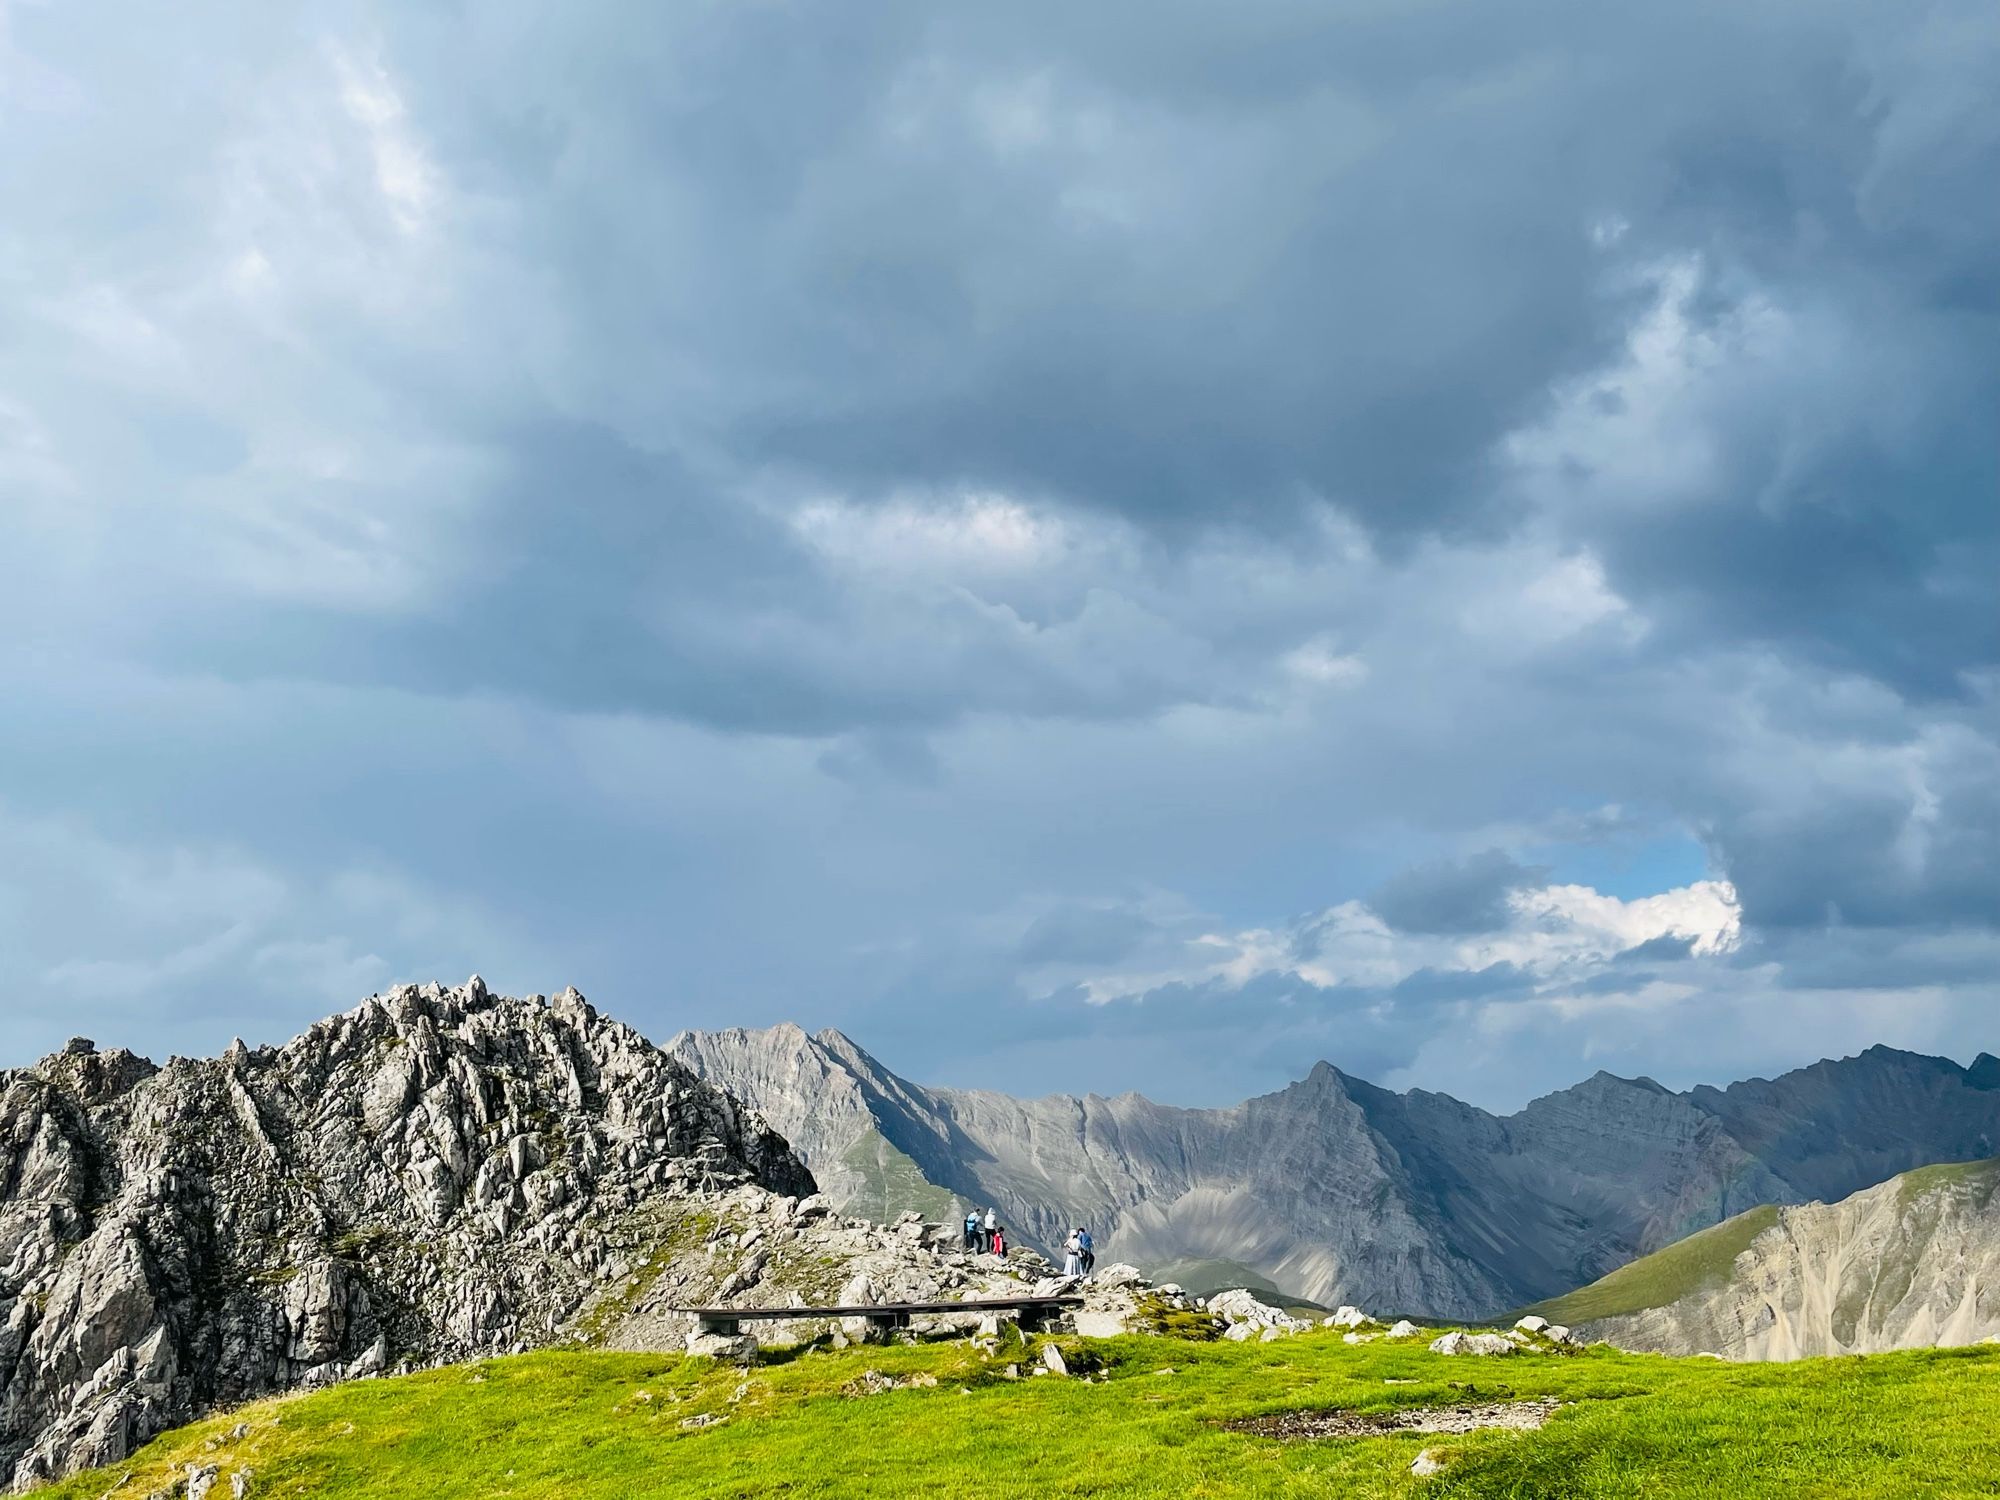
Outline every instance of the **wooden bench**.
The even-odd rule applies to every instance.
[[[873,1328],[887,1331],[909,1327],[913,1316],[949,1314],[954,1315],[1014,1312],[1023,1330],[1035,1331],[1057,1310],[1083,1305],[1081,1296],[1026,1296],[973,1301],[882,1304],[824,1307],[669,1307],[667,1313],[696,1318],[700,1333],[736,1337],[743,1321],[789,1321],[862,1318]]]

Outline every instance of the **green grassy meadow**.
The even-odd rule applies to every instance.
[[[1766,1204],[1695,1233],[1617,1269],[1596,1282],[1526,1309],[1566,1325],[1666,1306],[1693,1292],[1726,1283],[1735,1261],[1756,1237],[1779,1222],[1779,1209]]]
[[[1752,1366],[1623,1354],[1602,1347],[1573,1354],[1485,1359],[1431,1355],[1421,1341],[1350,1346],[1328,1331],[1267,1344],[1196,1343],[1157,1336],[1059,1344],[1103,1363],[1098,1378],[1025,1377],[1034,1346],[985,1359],[964,1342],[776,1353],[748,1371],[673,1355],[543,1352],[260,1402],[162,1436],[126,1464],[75,1477],[42,1493],[52,1500],[89,1500],[161,1491],[191,1462],[232,1470],[253,1469],[253,1497],[577,1500],[651,1496],[1235,1496],[1724,1497],[2000,1496],[2000,1346]],[[1572,1401],[1540,1431],[1282,1441],[1225,1430],[1226,1419],[1297,1408],[1384,1409],[1547,1395]],[[1424,1447],[1446,1455],[1443,1473],[1417,1479],[1408,1466]],[[932,1383],[861,1395],[863,1373]]]

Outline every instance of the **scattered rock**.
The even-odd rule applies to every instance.
[[[699,1430],[721,1425],[729,1421],[726,1416],[713,1413],[700,1413],[682,1419],[679,1425],[683,1430]]]
[[[1442,1450],[1426,1448],[1419,1452],[1410,1467],[1410,1473],[1416,1476],[1425,1477],[1437,1474],[1445,1468]]]
[[[1531,1314],[1522,1317],[1514,1324],[1515,1328],[1528,1333],[1542,1333],[1551,1326],[1546,1318]]]
[[[1057,1345],[1050,1343],[1043,1346],[1041,1357],[1044,1365],[1051,1374],[1067,1375],[1069,1370],[1061,1350]]]
[[[1231,1325],[1224,1336],[1236,1339],[1258,1337],[1267,1329],[1276,1329],[1280,1335],[1306,1331],[1312,1325],[1260,1300],[1247,1290],[1237,1289],[1221,1292],[1208,1299],[1207,1310],[1223,1318]],[[1237,1328],[1248,1328],[1248,1332],[1238,1334]]]
[[[1529,1430],[1541,1427],[1563,1403],[1555,1397],[1522,1401],[1434,1407],[1416,1407],[1384,1412],[1358,1412],[1344,1409],[1291,1411],[1224,1422],[1225,1429],[1291,1440],[1317,1439],[1332,1437],[1371,1437],[1394,1433],[1460,1434],[1486,1428]]]
[[[1387,1332],[1386,1337],[1393,1339],[1399,1339],[1415,1337],[1421,1333],[1421,1329],[1408,1319],[1399,1319]]]

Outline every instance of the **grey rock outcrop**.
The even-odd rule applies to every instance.
[[[891,1304],[964,1304],[964,1309],[912,1315],[909,1328],[918,1336],[953,1334],[994,1338],[1018,1321],[1015,1310],[987,1310],[990,1300],[1024,1296],[1078,1296],[1083,1305],[1058,1316],[1057,1325],[1087,1336],[1109,1336],[1148,1327],[1154,1309],[1188,1312],[1190,1300],[1172,1288],[1154,1288],[1132,1267],[1111,1266],[1098,1281],[1055,1276],[1044,1256],[1019,1246],[1003,1257],[963,1250],[956,1227],[908,1212],[889,1224],[833,1214],[818,1198],[801,1201],[749,1184],[704,1201],[687,1225],[700,1228],[700,1237],[638,1260],[584,1315],[595,1345],[630,1350],[684,1349],[690,1353],[740,1359],[755,1344],[789,1345],[831,1335],[838,1343],[879,1337],[863,1318],[799,1317],[743,1320],[739,1342],[721,1342],[701,1333],[689,1307],[727,1306],[744,1310],[881,1306]]]
[[[1448,1356],[1470,1355],[1485,1357],[1508,1356],[1515,1354],[1520,1345],[1500,1334],[1454,1331],[1437,1338],[1429,1346],[1431,1352]]]
[[[550,1340],[619,1272],[616,1245],[643,1240],[649,1213],[745,1185],[802,1198],[816,1187],[803,1164],[756,1115],[569,991],[551,1000],[495,997],[476,979],[457,989],[403,987],[317,1025],[281,1049],[232,1046],[221,1059],[151,1062],[79,1041],[38,1065],[0,1075],[0,1475],[17,1487],[123,1457],[155,1433],[215,1405],[412,1364],[507,1350]]]
[[[1711,1353],[1732,1359],[1779,1360],[1918,1347],[1969,1345],[2000,1333],[2000,1160],[1935,1166],[1904,1174],[1831,1204],[1813,1203],[1762,1211],[1708,1231],[1551,1304],[1552,1311],[1578,1310],[1577,1337],[1605,1340],[1625,1348],[1680,1354]]]
[[[1231,1289],[1207,1299],[1207,1310],[1226,1321],[1225,1337],[1236,1340],[1288,1335],[1309,1330],[1314,1325],[1261,1301],[1252,1293],[1243,1289]]]
[[[767,1030],[680,1034],[668,1049],[767,1114],[842,1202],[841,1192],[880,1193],[887,1159],[901,1188],[997,1205],[1003,1219],[1046,1249],[1079,1223],[1093,1228],[1100,1255],[1152,1267],[1230,1261],[1319,1304],[1346,1302],[1438,1319],[1478,1319],[1558,1294],[1747,1208],[1850,1193],[1896,1170],[2000,1152],[2000,1062],[1985,1056],[1972,1066],[1881,1048],[1772,1079],[1675,1093],[1651,1081],[1600,1074],[1503,1118],[1427,1091],[1393,1094],[1321,1064],[1291,1087],[1227,1109],[1177,1109],[1132,1094],[1022,1100],[994,1092],[925,1088],[899,1078],[838,1031]]]

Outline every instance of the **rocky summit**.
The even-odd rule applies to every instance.
[[[462,988],[402,987],[318,1025],[282,1048],[231,1047],[221,1059],[152,1062],[80,1040],[34,1066],[0,1075],[0,1473],[18,1489],[81,1467],[119,1460],[151,1435],[214,1405],[396,1367],[521,1348],[560,1336],[627,1279],[661,1228],[743,1187],[803,1202],[816,1190],[808,1169],[761,1119],[574,993],[517,1000],[494,996],[475,978]]]

